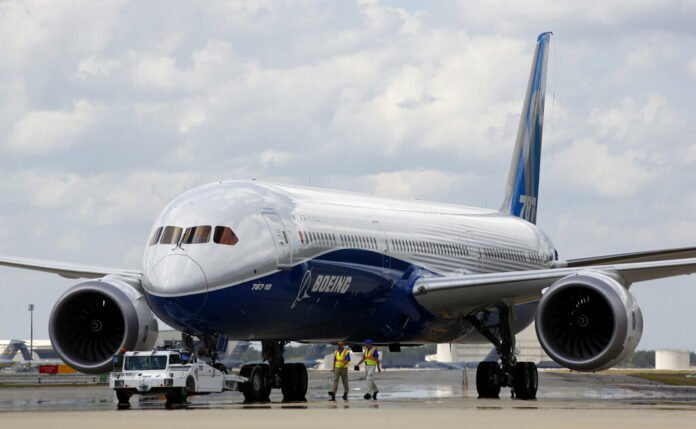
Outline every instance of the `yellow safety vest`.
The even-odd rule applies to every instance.
[[[348,349],[344,348],[341,352],[340,350],[335,350],[334,355],[335,353],[335,367],[338,368],[342,368],[346,367],[346,369],[349,365],[349,362],[347,358],[349,353]]]
[[[365,361],[366,365],[370,366],[374,366],[377,364],[377,360],[378,359],[373,356],[375,352],[376,348],[374,347],[370,347],[365,353]]]

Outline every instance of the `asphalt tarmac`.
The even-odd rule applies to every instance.
[[[231,392],[191,397],[183,406],[166,407],[163,397],[134,395],[129,410],[117,410],[114,393],[107,387],[36,387],[0,389],[0,427],[64,428],[95,427],[101,429],[131,427],[211,428],[220,427],[328,428],[341,422],[405,428],[440,427],[496,427],[565,428],[597,426],[615,428],[672,426],[681,428],[696,427],[696,388],[669,387],[623,375],[574,374],[566,372],[540,372],[538,400],[526,401],[510,399],[508,389],[503,389],[500,399],[477,399],[475,385],[475,371],[439,370],[393,370],[380,373],[377,380],[380,388],[379,400],[364,400],[364,373],[350,372],[351,386],[348,401],[329,402],[327,392],[331,384],[331,375],[327,372],[311,372],[306,403],[283,403],[280,393],[274,391],[269,404],[244,404],[241,393]]]

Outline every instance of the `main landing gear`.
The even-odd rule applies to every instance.
[[[512,309],[507,306],[498,306],[499,319],[498,328],[499,338],[484,324],[489,313],[485,313],[483,321],[475,316],[469,316],[465,319],[470,323],[495,346],[500,356],[500,362],[487,361],[479,363],[476,376],[477,391],[480,398],[498,398],[502,387],[510,387],[513,397],[520,399],[535,399],[538,385],[538,375],[535,363],[531,362],[517,362],[514,355],[515,339],[512,323]]]
[[[241,390],[247,403],[262,402],[268,402],[270,393],[272,388],[280,388],[283,394],[283,402],[293,402],[306,401],[305,396],[307,391],[308,381],[306,366],[299,363],[285,363],[283,356],[285,341],[262,341],[262,357],[264,361],[269,363],[244,365],[241,369],[240,375],[250,380],[242,385]]]

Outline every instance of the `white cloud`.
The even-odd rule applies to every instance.
[[[85,79],[89,77],[97,77],[101,78],[109,76],[114,68],[118,67],[121,63],[117,60],[110,60],[94,57],[96,56],[90,56],[81,60],[80,59],[76,72],[72,75],[76,78],[81,79]]]
[[[696,57],[694,57],[687,65],[686,69],[688,74],[696,81]]]
[[[696,163],[696,144],[693,144],[688,147],[686,152],[686,156],[684,160],[687,163]]]
[[[45,210],[54,212],[56,216],[64,217],[85,227],[99,225],[103,226],[116,225],[144,219],[154,220],[157,214],[177,195],[191,188],[215,180],[212,176],[206,173],[183,171],[171,172],[151,171],[140,171],[131,173],[115,172],[93,175],[82,175],[57,171],[43,171],[31,170],[6,176],[4,189],[11,188],[20,190],[24,200],[18,204],[26,204],[33,210]]]
[[[668,100],[664,96],[657,94],[650,94],[645,102],[641,104],[632,97],[623,98],[615,107],[593,109],[587,119],[587,123],[596,127],[597,134],[602,137],[607,137],[616,141],[625,141],[632,144],[641,143],[652,140],[655,136],[676,134],[677,129],[683,128],[684,122],[679,112],[669,104]]]
[[[198,127],[203,123],[206,118],[206,114],[203,112],[197,112],[193,111],[195,112],[190,112],[184,115],[180,122],[179,127],[179,133],[182,134],[188,133],[191,130]]]
[[[261,163],[265,166],[269,166],[276,167],[281,166],[294,159],[298,156],[290,152],[273,150],[269,149],[263,151],[260,156]]]
[[[3,42],[3,59],[0,69],[5,68],[20,71],[32,64],[40,64],[48,59],[63,58],[73,53],[90,54],[101,50],[110,43],[118,28],[119,12],[127,0],[107,0],[94,3],[87,3],[76,0],[66,0],[59,3],[43,0],[26,0],[0,2],[0,38]]]
[[[32,111],[24,115],[13,127],[8,140],[7,147],[12,151],[32,154],[45,153],[57,150],[65,150],[76,144],[79,138],[94,122],[101,109],[85,100],[79,100],[74,102],[69,110]]]
[[[648,170],[641,164],[645,157],[641,152],[629,151],[618,154],[611,154],[608,145],[600,144],[590,139],[577,140],[566,150],[556,154],[551,166],[552,176],[568,182],[576,187],[605,197],[616,198],[626,198],[635,194],[643,185],[654,177],[656,173]]]
[[[627,54],[625,61],[626,65],[629,69],[646,70],[654,67],[656,59],[656,52],[649,46],[640,46]]]
[[[369,188],[370,192],[377,195],[401,198],[416,198],[430,200],[432,195],[441,193],[443,189],[460,187],[465,180],[465,176],[434,170],[406,170],[397,172],[383,173],[366,176],[360,180]]]
[[[176,62],[174,58],[166,56],[156,56],[144,55],[139,58],[133,70],[133,81],[136,86],[145,90],[156,90],[169,91],[173,90],[180,79],[181,72],[176,67]]]
[[[207,41],[205,47],[192,52],[187,61],[191,62],[191,67],[182,67],[177,64],[177,59],[172,55],[154,55],[150,53],[130,53],[135,59],[131,71],[131,78],[134,85],[141,90],[171,92],[175,90],[195,91],[208,90],[212,93],[212,89],[224,81],[235,67],[233,59],[230,55],[230,44],[222,41],[212,39]]]

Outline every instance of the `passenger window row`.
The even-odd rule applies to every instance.
[[[367,249],[377,250],[378,246],[376,239],[374,237],[357,235],[347,234],[342,234],[340,235],[343,245],[346,247],[364,248]]]
[[[542,264],[546,262],[541,253],[531,252],[525,252],[517,250],[494,248],[487,248],[485,247],[481,249],[482,256],[491,259],[511,260],[521,262]]]
[[[304,232],[300,232],[301,241],[308,245],[321,246],[334,246],[338,244],[335,234],[320,232],[306,231]],[[373,237],[360,235],[344,234],[339,234],[340,241],[344,247],[352,247],[377,250],[378,246],[377,240]]]
[[[300,220],[304,222],[319,223],[320,219],[318,217],[310,215],[298,214],[297,213],[297,218]],[[295,219],[295,215],[293,215],[293,219]]]
[[[467,257],[471,254],[468,246],[462,244],[449,242],[436,242],[400,239],[390,239],[391,247],[396,251],[412,253],[423,253],[445,255],[461,257]],[[481,247],[480,251],[483,258],[496,259],[542,264],[546,262],[541,253],[518,251],[520,250]],[[299,231],[301,242],[307,245],[326,247],[337,246],[338,242],[335,234],[331,233],[307,231]],[[348,247],[378,250],[378,244],[376,239],[370,236],[346,234],[339,234],[342,245]]]
[[[469,252],[467,246],[456,243],[444,243],[424,241],[397,239],[392,239],[392,246],[398,251],[416,253],[414,252],[437,254],[455,256],[468,256]]]
[[[229,245],[234,245],[239,241],[237,236],[230,228],[222,226],[215,226],[214,231],[211,226],[207,225],[195,226],[184,229],[177,226],[166,226],[157,228],[150,239],[149,245],[152,246],[158,243],[171,245],[182,244],[195,244],[208,243],[212,234],[214,243]]]
[[[333,233],[315,232],[300,232],[300,237],[305,243],[309,245],[324,246],[332,246],[336,244],[335,236]]]

